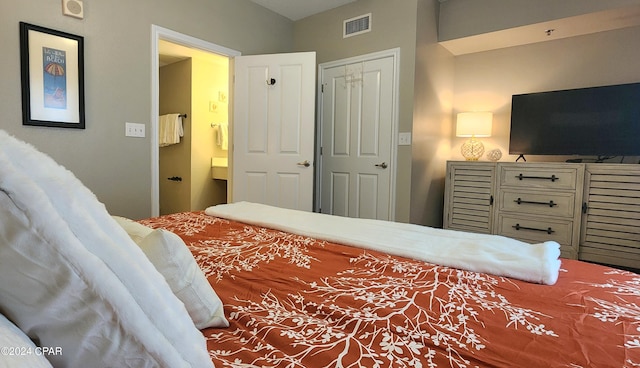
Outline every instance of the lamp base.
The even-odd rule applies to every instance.
[[[461,152],[463,157],[468,161],[477,161],[482,156],[484,152],[484,148],[483,144],[479,141],[472,137],[472,138],[465,142],[461,147]]]

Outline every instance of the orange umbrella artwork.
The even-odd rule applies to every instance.
[[[57,63],[50,63],[45,66],[45,71],[50,74],[54,76],[60,76],[64,75],[65,71],[63,66]]]
[[[54,62],[50,62],[44,67],[44,71],[49,74],[53,76],[53,90],[48,94],[45,90],[45,107],[63,108],[67,107],[66,106],[65,89],[64,85],[58,87],[57,78],[65,76],[65,69],[63,65]]]

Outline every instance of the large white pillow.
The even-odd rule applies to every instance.
[[[0,188],[2,192],[0,209],[0,308],[30,337],[44,346],[61,346],[65,354],[49,358],[56,365],[71,367],[99,367],[103,366],[138,367],[212,367],[204,338],[194,325],[184,306],[174,295],[166,282],[139,248],[107,212],[103,204],[68,171],[40,152],[0,131]]]
[[[134,360],[146,367],[160,366],[159,357],[163,348],[174,350],[151,323],[125,287],[100,259],[86,250],[80,241],[74,237],[66,223],[52,208],[38,188],[16,174],[6,177],[6,166],[0,176],[0,282],[0,306],[5,314],[31,338],[40,345],[60,347],[64,354],[46,357],[56,366],[67,367],[106,367],[114,364],[126,367]],[[6,192],[8,178],[21,182],[25,192]],[[10,197],[17,194],[34,196],[28,203]],[[159,336],[157,342],[147,337],[143,331]],[[187,366],[176,357],[174,363]]]
[[[4,316],[0,314],[0,350],[0,368],[26,367],[33,368],[50,368],[52,367],[45,355],[63,354],[62,350],[55,347],[48,347],[45,349],[36,346],[26,335]]]
[[[224,315],[223,306],[221,301],[197,264],[192,254],[179,236],[164,229],[156,229],[137,243],[158,270],[165,278],[174,293],[185,305],[197,328],[202,329],[209,327],[229,327],[229,323]]]
[[[145,254],[156,268],[164,277],[174,293],[185,305],[197,328],[201,329],[209,327],[228,327],[229,323],[225,317],[222,303],[186,245],[178,235],[163,229],[153,229],[127,218],[119,216],[112,216],[116,221],[141,248]]]

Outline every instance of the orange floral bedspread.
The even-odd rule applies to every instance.
[[[553,286],[537,285],[506,278],[448,268],[352,247],[335,244],[209,216],[197,212],[170,215],[144,220],[143,224],[172,231],[183,238],[225,305],[225,312],[231,325],[228,329],[203,329],[212,360],[217,367],[640,367],[640,275],[572,260],[564,260],[558,283]]]

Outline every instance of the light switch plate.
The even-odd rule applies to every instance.
[[[402,132],[398,134],[398,145],[411,145],[411,133],[409,132]]]
[[[126,122],[125,125],[125,136],[129,137],[144,138],[145,136],[145,125],[143,124]]]

